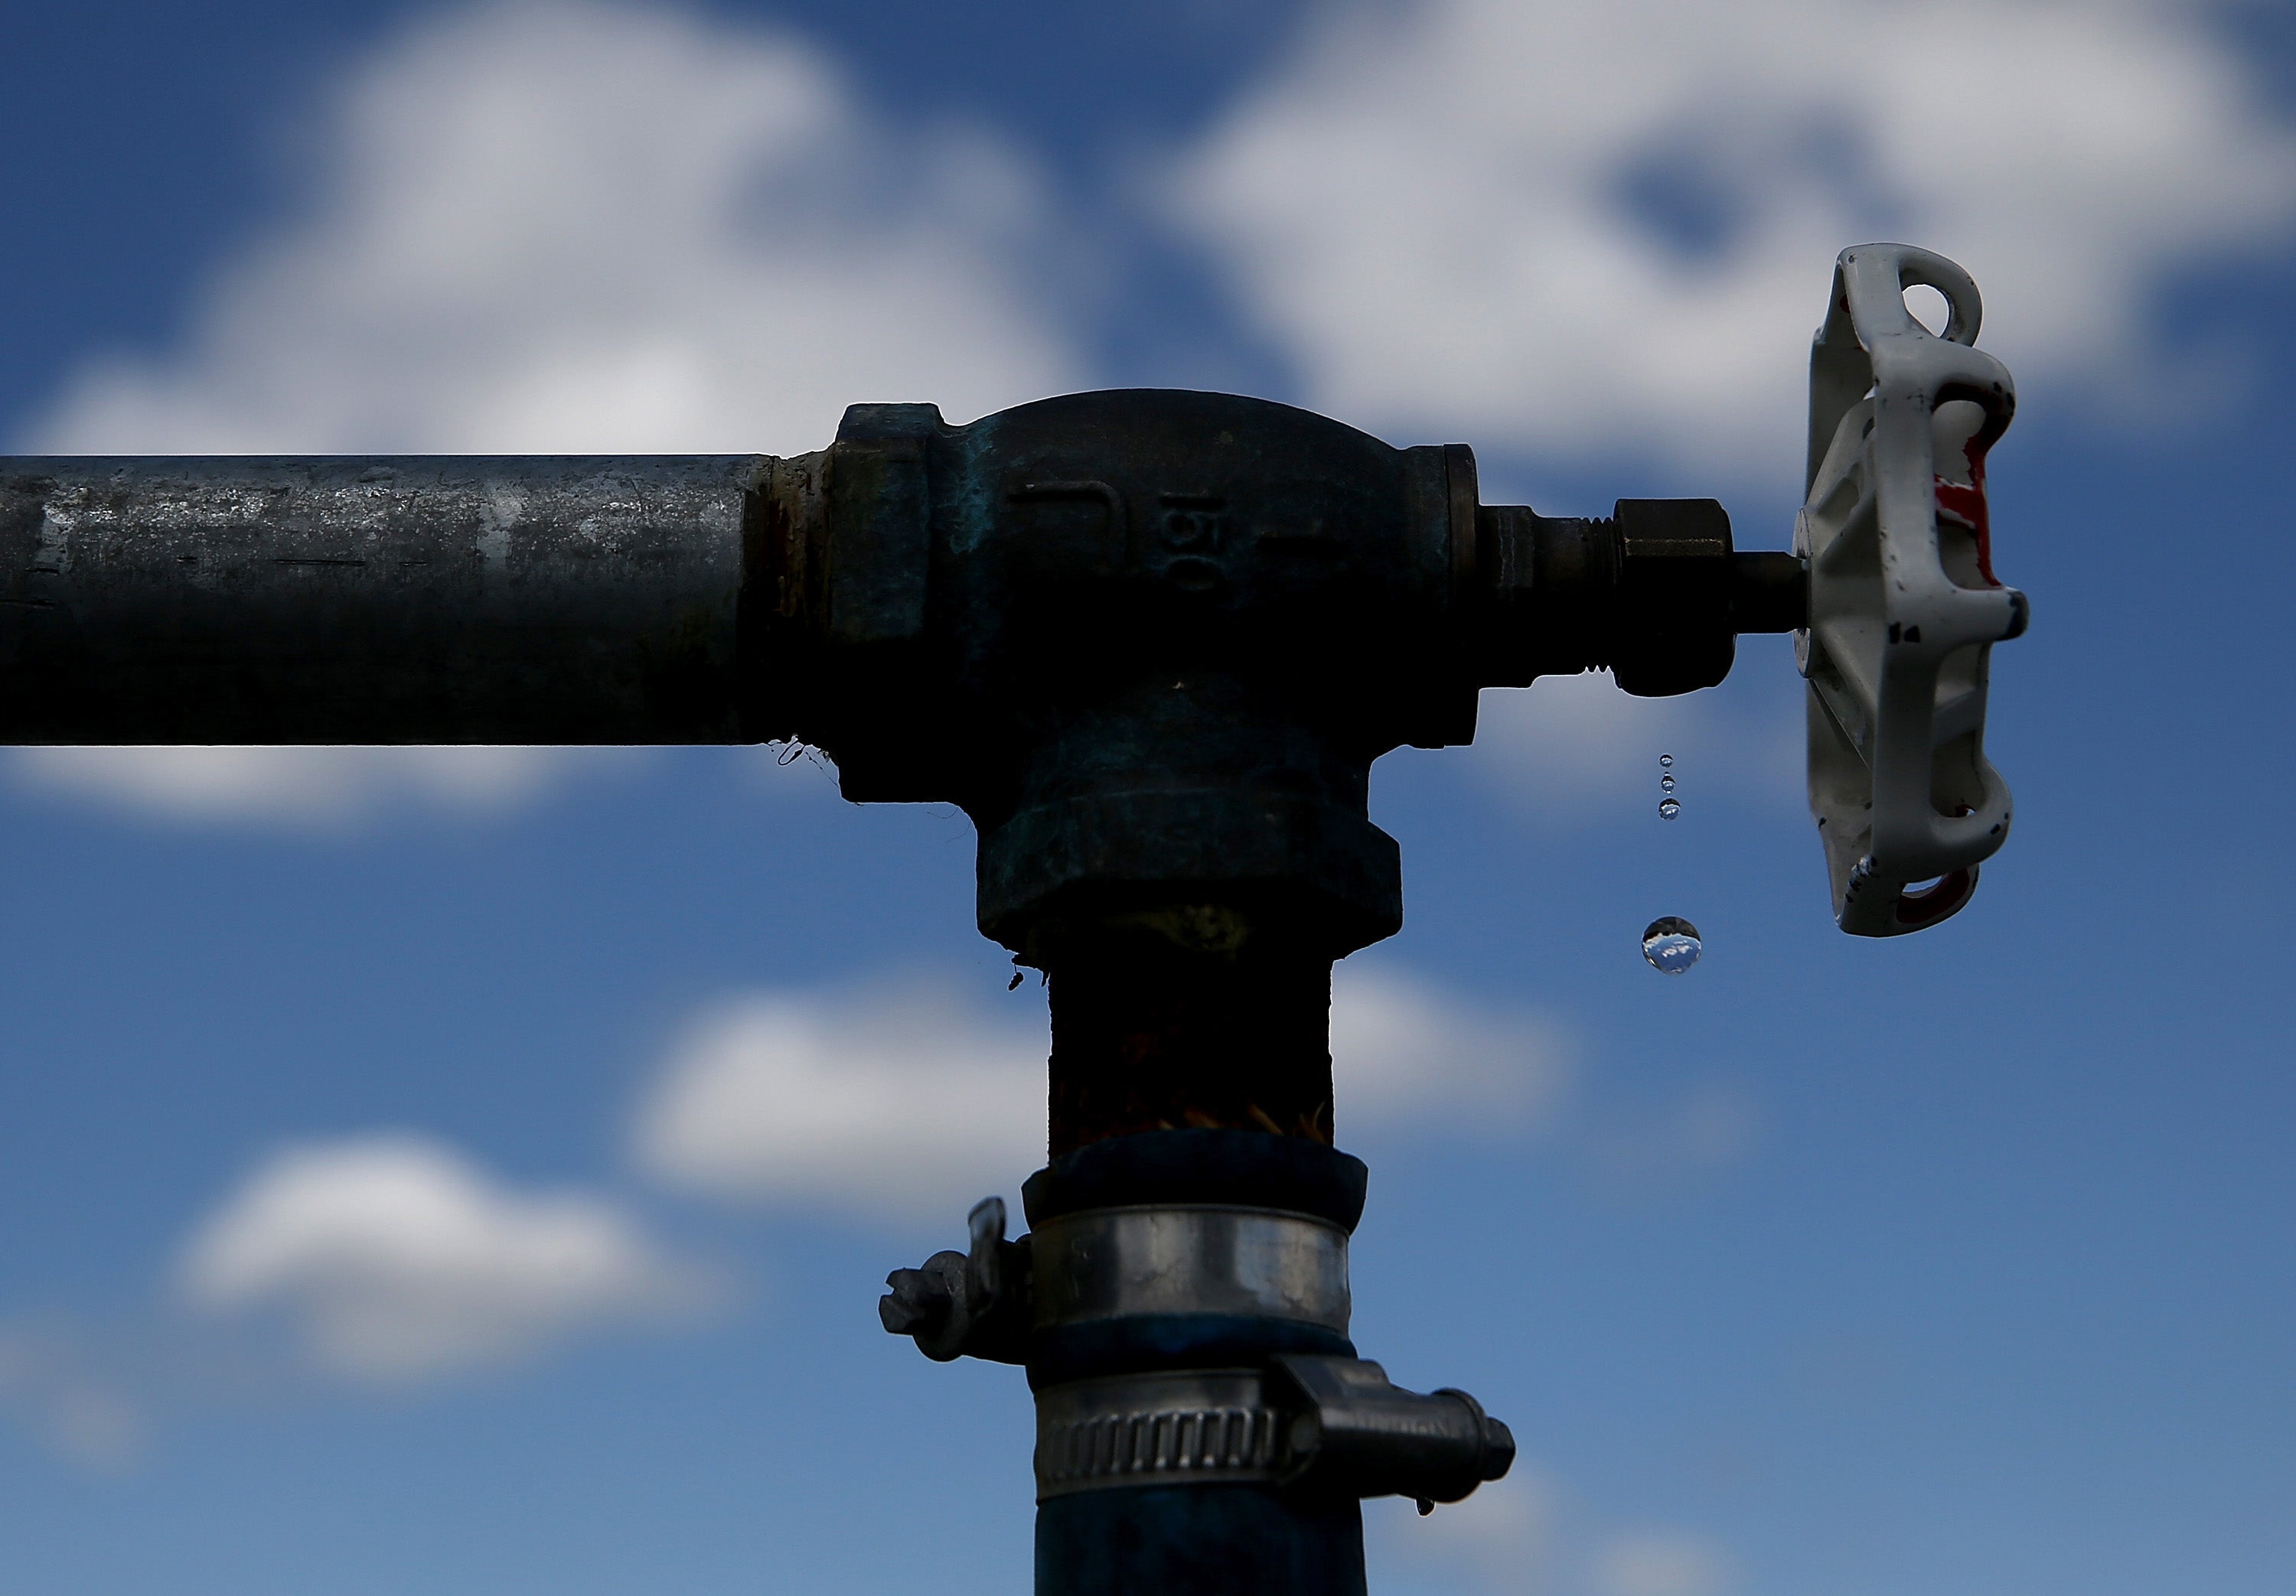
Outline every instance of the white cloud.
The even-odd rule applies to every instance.
[[[100,1472],[119,1472],[140,1460],[147,1444],[147,1418],[114,1374],[102,1367],[101,1354],[92,1355],[87,1326],[57,1316],[16,1318],[0,1325],[0,1408],[28,1426],[51,1450],[74,1464]]]
[[[1380,1553],[1403,1560],[1453,1566],[1470,1575],[1478,1588],[1513,1593],[1552,1591],[1566,1520],[1564,1494],[1555,1481],[1529,1461],[1520,1459],[1504,1479],[1481,1486],[1468,1498],[1423,1517],[1382,1505],[1374,1544]],[[1397,1579],[1382,1579],[1379,1585],[1407,1582]]]
[[[1608,672],[1544,677],[1526,689],[1488,690],[1482,694],[1475,742],[1455,757],[1484,782],[1521,800],[1524,816],[1538,823],[1576,823],[1603,814],[1651,819],[1660,800],[1658,758],[1671,752],[1685,806],[1723,794],[1800,808],[1805,757],[1800,686],[1789,660],[1755,657],[1774,667],[1774,680],[1673,698],[1640,698],[1620,692]]]
[[[1395,1564],[1395,1576],[1374,1584],[1419,1584],[1409,1576],[1432,1566],[1457,1571],[1470,1588],[1503,1596],[1723,1596],[1735,1585],[1733,1559],[1706,1537],[1666,1526],[1620,1529],[1554,1476],[1525,1460],[1503,1480],[1481,1486],[1465,1500],[1421,1519],[1401,1503],[1382,1503],[1366,1520],[1379,1560]]]
[[[1740,1084],[1710,1081],[1687,1087],[1665,1101],[1630,1108],[1611,1105],[1594,1122],[1581,1125],[1576,1140],[1587,1170],[1600,1189],[1614,1197],[1638,1198],[1674,1193],[1684,1184],[1741,1164],[1757,1150],[1764,1127],[1759,1102]]]
[[[505,1189],[455,1150],[424,1138],[380,1135],[284,1150],[263,1164],[193,1235],[178,1261],[181,1292],[189,1305],[215,1315],[282,1311],[314,1363],[340,1376],[384,1384],[516,1361],[585,1330],[681,1314],[707,1297],[707,1279],[664,1253],[627,1214],[603,1199],[572,1192],[526,1193]]]
[[[1177,215],[1224,259],[1258,323],[1299,364],[1311,405],[1411,439],[1454,435],[1557,457],[1590,449],[1634,449],[1787,486],[1799,483],[1808,337],[1820,317],[1833,258],[1843,246],[1892,235],[1942,250],[1970,268],[1988,297],[1988,344],[2030,380],[2125,378],[2152,362],[2148,299],[2169,270],[2283,237],[2296,209],[2296,139],[2203,8],[2175,0],[1766,0],[1721,6],[1696,0],[1421,0],[1417,4],[1350,4],[1319,14],[1293,57],[1185,158],[1173,184]],[[1685,236],[1676,224],[1710,212],[1706,236]]]
[[[578,772],[627,765],[639,756],[632,749],[473,746],[403,747],[46,746],[13,749],[11,772],[20,785],[36,790],[96,800],[148,816],[179,823],[257,822],[326,829],[355,824],[394,809],[418,806],[470,814],[491,814],[514,808]]]
[[[1702,1537],[1667,1529],[1620,1535],[1603,1548],[1596,1559],[1597,1588],[1602,1596],[1720,1596],[1733,1585],[1728,1561],[1719,1550]]]
[[[1569,1049],[1554,1023],[1529,1011],[1496,1009],[1464,999],[1386,964],[1347,960],[1334,968],[1332,1024],[1335,1107],[1342,1144],[1358,1134],[1422,1133],[1438,1125],[1447,1134],[1467,1128],[1480,1134],[1518,1134],[1543,1127],[1558,1107],[1570,1082]]]
[[[1070,387],[1077,372],[1045,274],[1055,245],[1028,163],[987,134],[961,127],[902,127],[860,101],[826,58],[788,37],[665,8],[542,0],[476,6],[430,20],[365,63],[326,103],[317,183],[303,211],[213,280],[175,348],[86,364],[33,434],[36,446],[64,452],[800,452],[827,444],[844,405],[858,400],[933,400],[961,417]]]
[[[1046,1037],[1040,1011],[1009,1020],[987,1014],[947,982],[888,980],[843,994],[757,994],[726,1001],[693,1025],[665,1061],[637,1117],[633,1146],[640,1166],[666,1182],[720,1195],[824,1204],[880,1215],[947,1220],[988,1191],[1007,1191],[1044,1161]]]
[[[842,994],[757,994],[728,1000],[701,1018],[668,1053],[640,1107],[632,1139],[636,1163],[657,1179],[717,1195],[836,1207],[882,1216],[946,1219],[988,1191],[1009,1191],[1043,1162],[1047,1033],[1035,1004],[1025,1019],[998,1018],[943,981],[889,979]],[[1534,1015],[1489,1011],[1389,968],[1342,964],[1335,974],[1332,1030],[1342,1141],[1362,1133],[1519,1133],[1542,1125],[1566,1077],[1554,1028]]]

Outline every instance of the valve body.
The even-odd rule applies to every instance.
[[[1227,396],[1121,392],[1067,397],[952,428],[926,405],[857,409],[813,479],[783,470],[774,681],[787,691],[787,733],[830,751],[849,798],[956,802],[980,829],[980,926],[1049,978],[1053,1031],[1047,1166],[1027,1183],[1031,1235],[1016,1244],[975,1231],[972,1257],[896,1273],[885,1319],[938,1356],[959,1351],[1025,1364],[1038,1402],[1039,1596],[1304,1596],[1362,1589],[1361,1495],[1456,1501],[1512,1461],[1513,1438],[1465,1394],[1401,1391],[1349,1340],[1345,1247],[1363,1203],[1363,1166],[1337,1150],[1328,1031],[1332,962],[1401,926],[1399,856],[1365,813],[1371,763],[1393,747],[1468,741],[1480,687],[1608,665],[1633,692],[1682,692],[1721,678],[1738,628],[1792,623],[1799,570],[1735,554],[1718,504],[1628,501],[1607,520],[1561,520],[1479,503],[1472,455],[1461,446],[1398,449],[1311,413]],[[910,580],[889,580],[886,552],[900,550]]]

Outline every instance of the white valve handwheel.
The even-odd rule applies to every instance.
[[[2028,601],[1992,575],[1983,458],[2013,415],[2014,389],[2005,367],[1973,348],[1981,308],[1974,282],[1951,260],[1910,246],[1879,244],[1849,249],[1839,257],[1829,311],[1812,348],[1808,493],[1794,544],[1808,564],[1808,628],[1797,634],[1797,655],[1807,680],[1809,801],[1824,845],[1838,925],[1853,935],[1890,936],[1919,929],[1956,913],[1975,891],[1979,863],[2003,845],[2013,816],[2009,790],[1983,754],[1989,647],[2025,630]],[[1907,310],[1904,291],[1920,283],[1938,290],[1950,308],[1943,335],[1933,334]]]

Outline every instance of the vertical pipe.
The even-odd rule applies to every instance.
[[[1200,905],[1167,913],[1119,917],[1082,936],[1071,931],[1046,953],[1053,1022],[1049,1166],[1028,1183],[1029,1219],[1038,1229],[1077,1211],[1253,1209],[1351,1232],[1363,1203],[1363,1165],[1332,1149],[1328,1020],[1331,958],[1231,912]],[[1354,1498],[1308,1494],[1261,1476],[1227,1483],[1125,1485],[1040,1496],[1036,1537],[1036,1596],[1360,1596],[1365,1589],[1360,1507]],[[1125,1390],[1127,1377],[1254,1372],[1280,1353],[1352,1355],[1342,1299],[1336,1327],[1264,1313],[1168,1310],[1046,1325],[1032,1339],[1029,1376],[1040,1398],[1039,1480],[1046,1479],[1051,1407],[1078,1389]],[[1207,1420],[1178,1415],[1101,1425],[1103,1465],[1125,1449],[1202,1447]],[[1161,1265],[1166,1280],[1197,1265],[1218,1276],[1225,1260],[1201,1256]],[[1103,1400],[1117,1411],[1144,1399],[1116,1395]]]
[[[1046,953],[1052,1022],[1049,1094],[1049,1151],[1055,1157],[1106,1137],[1163,1129],[1226,1126],[1331,1143],[1332,1082],[1327,1036],[1332,959],[1240,933],[1230,948],[1220,933],[1241,918],[1200,906],[1160,918],[1171,921],[1191,916],[1211,935],[1186,946],[1156,921],[1104,927]]]

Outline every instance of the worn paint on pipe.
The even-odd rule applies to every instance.
[[[0,743],[645,743],[758,741],[742,633],[746,531],[760,516],[773,460],[740,455],[668,457],[62,458],[0,460]]]

